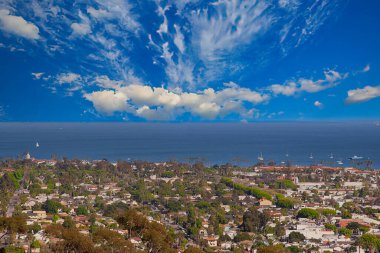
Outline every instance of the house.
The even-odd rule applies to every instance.
[[[47,216],[46,211],[34,211],[33,210],[32,215],[38,219],[45,219]]]
[[[231,250],[232,246],[232,242],[231,241],[228,241],[221,243],[221,249],[224,250]]]
[[[272,201],[269,200],[264,198],[261,198],[259,201],[259,206],[262,207],[267,207],[272,206]]]
[[[141,238],[137,237],[132,237],[131,239],[130,237],[130,242],[135,245],[138,245],[142,243],[142,242]]]
[[[211,236],[204,238],[206,240],[209,247],[217,247],[218,245],[218,238],[215,236]]]

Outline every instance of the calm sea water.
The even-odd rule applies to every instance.
[[[308,164],[322,161],[332,164],[338,160],[342,160],[348,167],[351,163],[346,159],[354,155],[367,157],[374,161],[375,167],[380,167],[380,127],[370,122],[362,122],[316,123],[306,122],[300,123],[291,123],[209,123],[168,124],[148,123],[0,123],[0,158],[15,157],[27,151],[37,158],[50,158],[52,154],[61,157],[88,159],[107,159],[111,161],[133,159],[133,160],[164,161],[170,160],[187,161],[201,160],[208,164],[219,164],[229,162],[241,165],[256,163],[258,154],[262,153],[266,160],[273,160],[279,163],[288,159],[294,164]],[[41,147],[34,147],[37,141]],[[315,159],[309,159],[311,153]],[[333,153],[334,159],[328,158]]]

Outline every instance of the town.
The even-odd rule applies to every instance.
[[[0,160],[0,248],[0,252],[173,252],[195,253],[200,252],[248,252],[267,253],[328,252],[380,252],[380,174],[378,170],[316,165],[304,166],[267,164],[263,162],[244,168],[229,164],[206,166],[202,162],[188,163],[171,162],[155,163],[140,161],[119,161],[114,163],[106,160],[93,161],[75,160],[39,160],[28,156],[23,159]]]

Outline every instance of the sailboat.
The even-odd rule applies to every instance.
[[[334,157],[332,153],[331,153],[329,157],[331,159],[335,158]]]
[[[257,157],[258,161],[264,161],[264,158],[261,152],[260,155]]]
[[[37,141],[35,145],[37,149],[38,147],[39,149],[39,145],[40,146],[38,142]]]
[[[309,157],[310,159],[314,159],[312,152]]]
[[[340,160],[338,160],[337,163],[339,165],[343,165],[343,162]]]

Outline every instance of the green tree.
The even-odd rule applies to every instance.
[[[252,207],[245,212],[243,216],[243,222],[241,226],[243,230],[243,231],[250,232],[263,232],[267,223],[270,219],[270,217],[266,211],[262,212],[258,211],[258,209],[254,207]]]
[[[345,227],[341,228],[340,228],[338,232],[340,235],[344,235],[346,237],[351,237],[352,235],[352,230],[348,228],[343,228]]]
[[[298,218],[302,218],[317,219],[321,216],[320,215],[316,210],[309,208],[303,208],[298,211],[297,216]]]
[[[200,249],[195,247],[190,247],[188,248],[183,252],[186,253],[203,253],[205,252]]]
[[[82,206],[79,206],[76,210],[76,214],[79,215],[88,215],[88,211],[86,207],[87,206],[80,205]]]
[[[48,200],[43,204],[42,208],[48,213],[53,214],[57,214],[59,209],[63,208],[62,207],[62,206],[59,202],[52,200]]]
[[[296,242],[300,242],[305,240],[305,236],[302,233],[294,231],[290,233],[288,237],[288,241],[291,243]]]
[[[380,238],[373,234],[365,234],[358,238],[357,243],[362,248],[371,252],[375,252],[375,251],[380,249]]]

